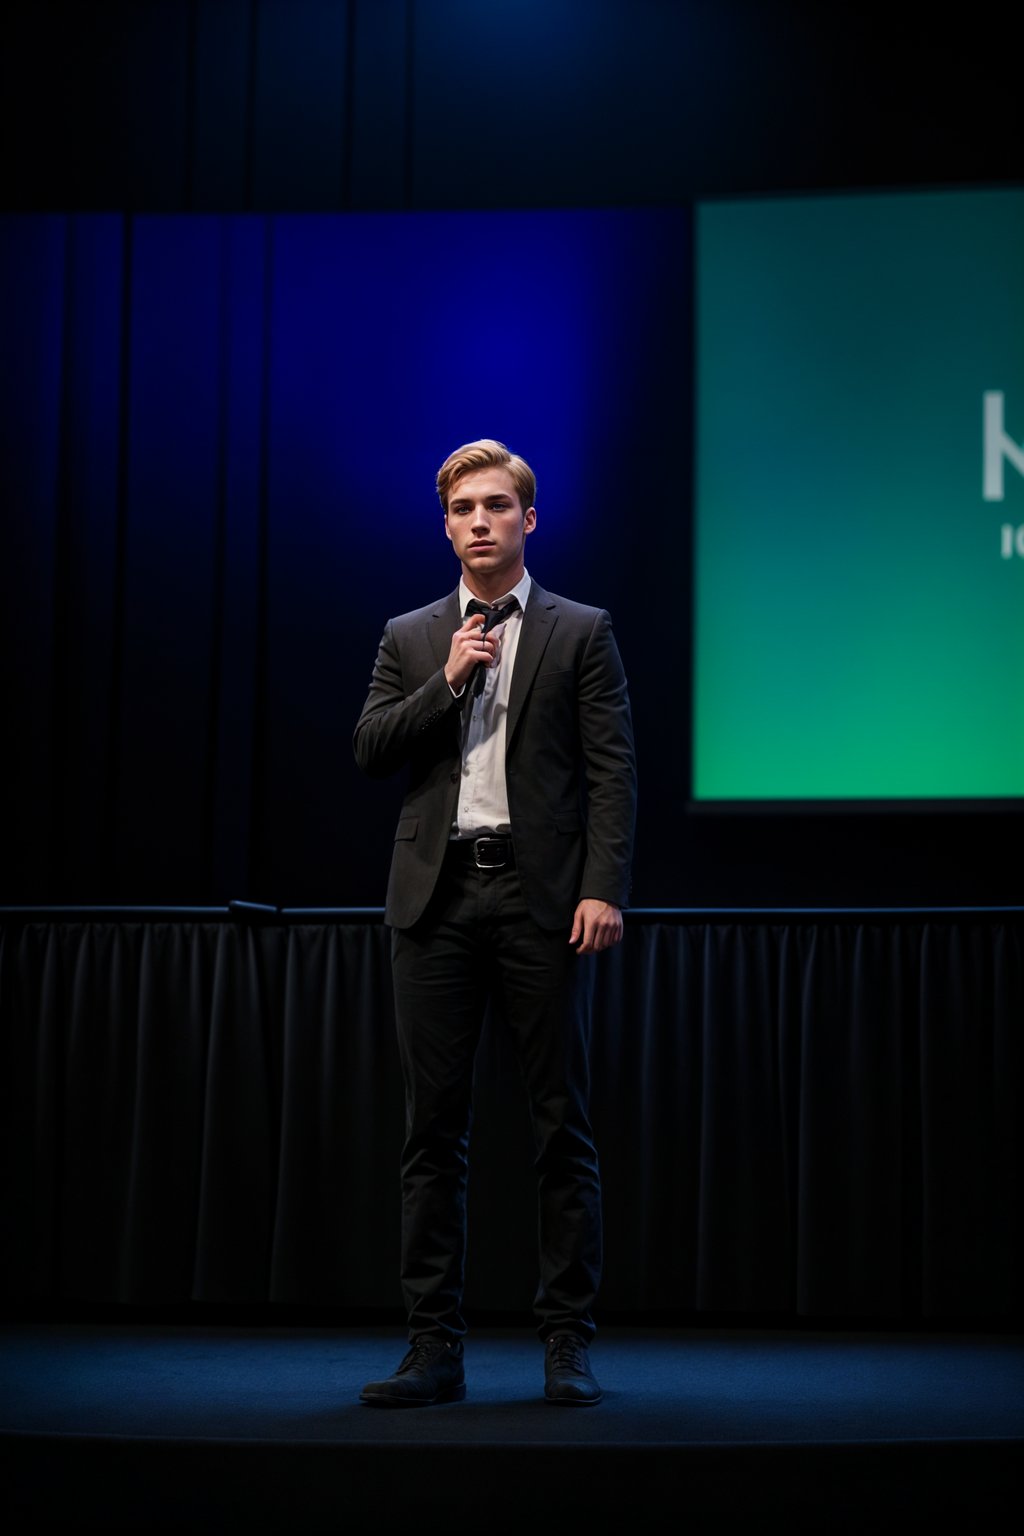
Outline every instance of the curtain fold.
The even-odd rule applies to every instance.
[[[597,958],[593,1010],[593,1109],[605,1187],[606,1269],[601,1301],[607,1313],[723,1312],[881,1318],[1015,1316],[1021,1292],[1023,942],[1020,917],[840,920],[825,918],[706,921],[631,920],[623,946]],[[373,920],[246,926],[225,921],[10,921],[0,933],[0,1094],[2,1098],[3,1293],[13,1300],[317,1304],[355,1310],[398,1306],[398,1164],[404,1117],[394,1033],[387,930]],[[529,1309],[537,1270],[528,1112],[513,1051],[496,1018],[489,1019],[478,1063],[472,1157],[467,1304],[471,1310]]]

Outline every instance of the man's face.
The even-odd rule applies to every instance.
[[[536,513],[534,508],[523,510],[510,471],[498,467],[472,472],[459,480],[450,494],[445,520],[446,533],[462,565],[467,584],[473,587],[473,576],[493,593],[500,587],[502,593],[515,585],[523,574],[525,538],[535,527]]]

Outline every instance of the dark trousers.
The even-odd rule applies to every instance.
[[[455,1338],[465,1333],[462,1305],[466,1239],[467,1176],[473,1066],[487,1000],[491,998],[514,1039],[529,1096],[538,1178],[540,1280],[534,1306],[542,1338],[559,1328],[572,1328],[589,1340],[595,1332],[591,1312],[601,1268],[601,1211],[598,1163],[589,1120],[589,959],[578,957],[568,943],[568,930],[545,932],[529,916],[514,869],[484,871],[450,854],[430,908],[414,927],[391,934],[397,1032],[406,1092],[406,1138],[402,1158],[402,1283],[411,1336],[437,1330]]]

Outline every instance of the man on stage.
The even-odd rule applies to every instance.
[[[378,1406],[418,1406],[464,1398],[462,1291],[466,1234],[467,1161],[473,1064],[487,998],[493,996],[517,1047],[529,1094],[538,1173],[540,1281],[534,1305],[545,1350],[545,1398],[554,1404],[587,1405],[601,1400],[588,1355],[601,1262],[600,1183],[589,1117],[588,1021],[576,983],[583,959],[620,941],[629,889],[635,806],[635,764],[627,685],[607,613],[545,593],[524,569],[525,542],[536,526],[535,477],[524,459],[488,438],[458,448],[436,477],[446,531],[463,573],[451,596],[388,622],[353,742],[358,763],[373,777],[408,769],[408,785],[396,834],[386,905],[391,934],[396,1022],[406,1095],[406,1139],[402,1156],[402,1279],[411,1347],[392,1377],[366,1385],[360,1400]]]

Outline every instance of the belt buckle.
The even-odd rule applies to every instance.
[[[474,856],[474,863],[478,869],[499,869],[505,867],[508,862],[505,840],[493,837],[477,837],[473,842]],[[485,855],[488,849],[492,849],[498,857],[487,859]]]

